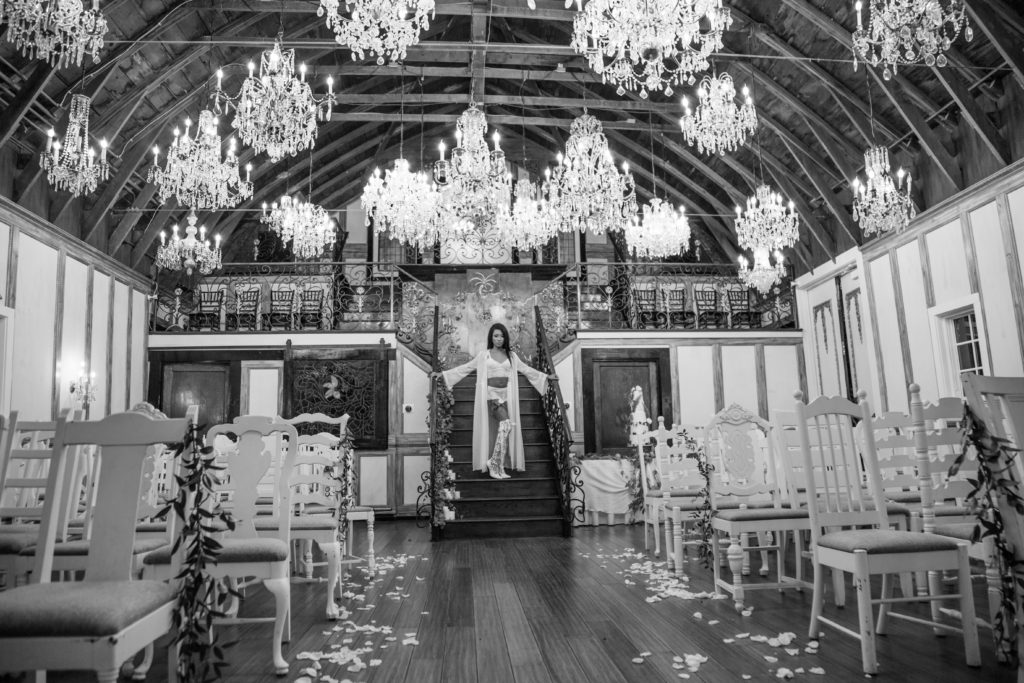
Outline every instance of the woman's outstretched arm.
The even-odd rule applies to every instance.
[[[478,356],[472,358],[463,364],[439,373],[430,373],[434,376],[439,376],[443,378],[449,388],[452,388],[459,382],[477,369],[479,360],[478,362]]]

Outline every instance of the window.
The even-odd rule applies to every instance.
[[[981,354],[980,339],[975,312],[972,310],[965,313],[951,318],[950,323],[952,327],[956,359],[958,364],[960,377],[970,374],[984,375],[984,369]]]

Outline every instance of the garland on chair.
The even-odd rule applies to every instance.
[[[181,458],[181,468],[176,477],[177,493],[156,516],[162,519],[172,510],[180,521],[181,529],[174,542],[172,555],[184,546],[184,560],[176,578],[180,583],[173,619],[176,634],[174,642],[179,646],[177,677],[185,683],[206,683],[220,680],[227,663],[224,652],[232,643],[221,643],[213,630],[214,619],[225,616],[224,608],[230,597],[241,598],[240,594],[213,578],[207,571],[207,566],[216,563],[222,546],[213,536],[224,528],[233,530],[236,524],[230,513],[222,510],[216,492],[216,473],[224,468],[216,464],[212,447],[202,445],[199,427],[190,423],[181,444],[175,446],[174,459]]]
[[[355,481],[354,464],[354,442],[350,431],[347,427],[339,445],[339,461],[338,466],[333,468],[333,479],[338,482],[339,498],[339,504],[337,510],[337,538],[350,556],[352,551],[347,545],[347,535],[348,531],[347,516],[349,510],[354,504],[354,485]]]
[[[1024,516],[1024,500],[1014,474],[1014,460],[1020,451],[1003,438],[994,435],[966,404],[962,428],[962,450],[948,472],[951,477],[956,475],[969,453],[973,451],[978,464],[976,479],[967,479],[973,487],[965,500],[977,518],[972,537],[974,544],[990,537],[995,549],[995,558],[1000,579],[1000,606],[993,620],[993,634],[998,654],[1003,656],[1006,662],[1015,666],[1020,665],[1020,654],[1017,650],[1017,607],[1019,598],[1024,588],[1024,562],[1015,559],[1014,549],[1007,539],[1005,522],[999,508],[999,498],[1003,497],[1019,516]]]

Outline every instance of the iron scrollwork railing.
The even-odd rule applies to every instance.
[[[454,473],[450,467],[452,459],[449,452],[453,416],[454,396],[441,377],[435,375],[441,371],[438,341],[438,326],[439,310],[435,306],[433,327],[434,351],[431,362],[431,371],[429,441],[431,460],[430,470],[421,474],[422,485],[417,488],[417,513],[418,524],[422,524],[424,520],[429,520],[432,540],[441,540],[447,520],[454,519],[455,510],[453,505]]]
[[[548,382],[547,389],[542,401],[551,444],[558,472],[563,518],[563,536],[571,537],[574,523],[584,521],[585,500],[581,477],[581,468],[571,462],[571,446],[573,442],[565,406],[558,382]],[[547,341],[540,309],[536,307],[537,352],[536,368],[548,374],[554,374],[554,364]]]

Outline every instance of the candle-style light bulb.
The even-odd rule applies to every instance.
[[[440,153],[441,161],[444,161],[445,157],[445,152],[446,148],[445,144],[442,140],[439,144],[439,149]]]

